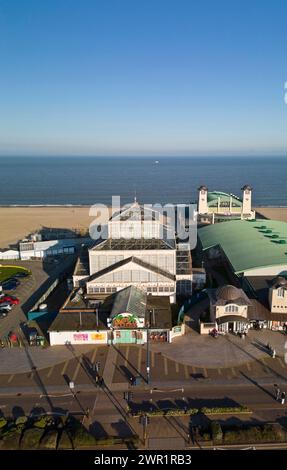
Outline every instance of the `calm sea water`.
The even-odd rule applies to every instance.
[[[211,190],[220,190],[240,195],[240,189],[245,183],[254,187],[253,205],[287,206],[287,158],[279,157],[274,158],[260,157],[245,158],[231,157],[174,157],[158,158],[159,163],[155,163],[156,158],[130,157],[58,157],[0,157],[0,205],[59,205],[63,204],[86,205],[97,203],[111,204],[111,195],[120,195],[123,203],[132,201],[136,192],[138,200],[144,203],[188,202],[197,200],[197,187],[203,183]]]

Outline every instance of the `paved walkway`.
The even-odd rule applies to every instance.
[[[104,370],[103,375],[103,379],[106,386],[110,388],[112,384],[117,358],[117,351],[113,346],[109,346],[109,348],[107,356]]]
[[[249,362],[255,361],[261,358],[267,358],[271,356],[266,347],[268,343],[276,350],[277,355],[284,356],[287,351],[287,337],[280,332],[275,332],[268,330],[264,330],[258,331],[254,330],[250,330],[246,338],[242,340],[240,337],[230,334],[224,336],[220,336],[216,339],[207,335],[200,335],[194,332],[181,337],[175,338],[173,343],[157,344],[151,344],[152,351],[158,352],[170,359],[184,364],[201,367],[215,368],[220,367],[222,368],[235,366]]]
[[[79,356],[94,349],[94,345],[92,345],[74,347],[73,350],[69,349],[65,346],[55,346],[44,349],[37,347],[28,347],[27,349],[23,347],[6,348],[0,349],[0,375],[13,373],[14,374],[20,374],[31,371],[31,364],[38,369],[42,369],[56,365],[72,359],[76,356]]]

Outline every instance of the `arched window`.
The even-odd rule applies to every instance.
[[[225,308],[225,312],[228,313],[237,313],[238,311],[238,306],[233,304],[231,305],[227,305]]]
[[[285,289],[283,288],[278,288],[277,291],[277,296],[283,298],[285,293]]]

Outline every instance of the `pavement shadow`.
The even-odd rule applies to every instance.
[[[134,434],[131,428],[127,422],[123,420],[118,420],[120,421],[111,424],[111,426],[116,432],[118,437],[125,439],[126,438],[132,437]]]
[[[141,377],[144,381],[146,381],[146,377],[144,377],[142,373],[129,361],[119,348],[114,345],[113,346],[114,348],[120,357],[121,355],[122,359],[124,359],[129,366],[131,370],[135,371],[136,375]]]
[[[24,409],[20,406],[15,405],[12,409],[12,416],[14,420],[15,420],[20,417],[25,416],[25,414]]]
[[[101,423],[97,421],[95,421],[90,425],[89,430],[89,432],[95,437],[98,439],[105,438],[109,437],[107,432],[105,430]]]

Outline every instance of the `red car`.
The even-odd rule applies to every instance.
[[[15,297],[9,296],[4,296],[0,298],[0,304],[3,303],[7,303],[7,302],[13,305],[18,305],[19,303],[19,299]]]

